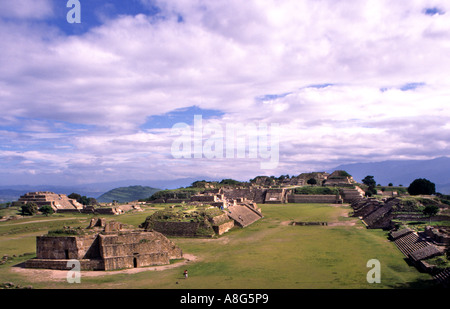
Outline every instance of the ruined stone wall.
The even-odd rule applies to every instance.
[[[439,244],[446,245],[446,246],[450,245],[450,235],[448,231],[444,229],[435,228],[428,226],[425,230],[425,234],[429,237],[435,242]]]
[[[296,194],[290,194],[292,195],[288,195],[288,203],[337,203],[336,195],[316,195]]]
[[[108,215],[108,214],[112,215],[116,214],[116,212],[114,208],[108,207],[107,208],[103,207],[97,207],[99,208],[95,208],[94,212],[98,214],[104,214]]]
[[[96,259],[100,258],[99,241],[99,239],[97,235],[88,235],[90,236],[77,237],[76,239],[76,243],[78,250],[78,256],[82,259]]]
[[[190,198],[186,199],[182,199],[168,198],[169,199],[165,199],[164,202],[167,203],[178,203],[189,202],[190,200]]]
[[[78,252],[75,236],[69,237],[62,237],[42,236],[38,236],[36,242],[36,257],[40,259],[76,259],[80,258]]]
[[[229,221],[228,215],[225,213],[221,214],[223,215],[219,215],[211,218],[208,220],[212,223],[210,224],[216,225],[221,224],[227,221]]]
[[[234,220],[230,219],[226,213],[222,215],[216,216],[210,219],[209,220],[212,225],[214,231],[217,235],[221,235],[225,233],[234,227]]]
[[[26,261],[24,266],[27,268],[53,269],[56,270],[69,270],[73,269],[73,265],[69,265],[67,268],[67,264],[68,260],[41,259],[31,259]],[[84,259],[86,260],[78,260],[80,263],[80,270],[104,270],[104,265],[103,260],[95,260],[97,259],[90,260]]]
[[[178,259],[182,258],[182,251],[175,244],[160,233],[156,232],[131,232],[115,235],[100,235],[100,244],[101,255],[104,260],[105,270],[128,268],[155,265],[160,265],[169,264],[170,259]]]
[[[130,268],[157,265],[165,265],[170,263],[168,255],[165,251],[161,253],[139,254],[128,256],[123,256],[104,258],[104,270],[113,270]]]
[[[200,223],[198,222],[175,222],[153,221],[152,224],[152,229],[161,233],[168,236],[192,237],[196,236],[197,230],[199,229]]]
[[[265,203],[284,203],[286,199],[285,197],[285,193],[286,193],[285,189],[269,189],[266,191],[265,198]]]
[[[217,196],[213,195],[194,195],[196,196],[191,196],[190,200],[192,201],[207,202],[217,202]]]
[[[40,259],[81,259],[98,257],[99,253],[96,246],[96,235],[89,235],[85,236],[38,236],[36,240],[36,257]]]
[[[214,225],[213,227],[214,231],[217,235],[221,235],[227,232],[232,228],[235,226],[235,222],[232,220],[230,220],[226,222],[219,225]]]
[[[153,232],[140,232],[120,233],[117,235],[100,235],[100,253],[103,258],[122,256],[131,256],[137,253],[144,254],[150,254],[160,252],[167,252],[170,258],[181,258],[182,252],[174,244],[173,242],[169,240],[160,233],[152,231]]]
[[[265,197],[265,196],[267,189],[255,188],[224,188],[223,191],[224,194],[227,199],[232,199],[245,198],[249,200],[252,200],[257,203],[264,203]]]

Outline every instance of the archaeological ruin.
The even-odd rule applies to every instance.
[[[439,205],[439,201],[430,197],[421,197],[413,199],[409,197],[389,197],[380,199],[372,198],[365,198],[354,201],[351,205],[353,212],[353,216],[360,218],[362,223],[369,229],[383,229],[389,231],[389,238],[398,248],[404,255],[407,262],[420,270],[431,274],[436,282],[446,287],[450,286],[450,269],[445,267],[443,268],[433,259],[443,256],[448,252],[450,243],[450,229],[447,227],[436,227],[426,226],[424,230],[415,230],[407,226],[404,226],[402,222],[426,222],[431,219],[424,216],[424,214],[419,210],[424,208],[424,205],[433,204]],[[433,220],[448,220],[448,218],[437,215]]]
[[[357,184],[349,174],[344,171],[336,171],[330,174],[323,172],[303,173],[297,176],[276,178],[267,176],[258,176],[248,182],[231,185],[225,185],[215,182],[205,182],[207,181],[196,182],[196,188],[203,188],[204,190],[197,191],[189,190],[167,190],[159,192],[151,199],[151,203],[187,203],[195,201],[207,203],[219,207],[227,207],[235,205],[236,201],[246,201],[259,204],[266,203],[274,204],[297,203],[331,203],[335,204],[346,203],[350,203],[363,197],[365,193]],[[325,189],[330,188],[335,190],[322,191],[324,193],[297,192],[297,187],[321,188]]]
[[[64,194],[57,194],[53,192],[45,191],[41,191],[37,192],[30,192],[23,195],[18,199],[18,204],[25,204],[33,202],[39,207],[50,205],[55,212],[74,211],[78,211],[83,209],[83,205],[79,203],[74,199],[70,199]]]
[[[235,203],[224,208],[210,205],[210,203],[204,204],[199,204],[192,202],[188,204],[174,205],[170,206],[164,210],[157,211],[146,219],[139,227],[145,230],[154,230],[169,236],[186,237],[211,237],[224,234],[234,227],[245,227],[255,222],[263,217],[261,210],[255,203]],[[203,198],[201,202],[206,202]]]
[[[40,191],[38,192],[28,192],[20,197],[17,202],[14,202],[15,205],[24,205],[30,203],[34,203],[39,207],[50,205],[55,213],[82,213],[87,214],[110,215],[118,215],[132,210],[141,211],[139,204],[113,205],[109,207],[101,207],[89,205],[84,205],[64,194],[59,194],[48,191]]]
[[[161,233],[151,230],[128,229],[118,222],[107,222],[103,219],[94,218],[86,229],[68,227],[62,230],[51,231],[46,235],[36,237],[36,257],[25,262],[25,268],[38,268],[64,270],[70,269],[67,265],[67,261],[75,259],[80,262],[81,270],[111,270],[169,264],[170,260],[183,258],[182,250]]]

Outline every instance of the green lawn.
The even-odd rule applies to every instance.
[[[403,256],[393,243],[388,241],[386,232],[379,230],[367,230],[357,219],[351,220],[344,215],[351,210],[348,206],[332,206],[320,204],[261,204],[264,218],[244,229],[236,228],[216,239],[171,238],[185,253],[195,255],[198,259],[190,263],[162,271],[149,270],[133,274],[110,273],[95,277],[82,277],[82,284],[68,284],[65,280],[42,282],[32,282],[29,278],[11,271],[11,266],[28,257],[18,257],[10,263],[0,266],[0,277],[2,282],[10,281],[24,285],[31,285],[36,288],[163,288],[167,289],[186,288],[190,289],[229,288],[279,289],[328,288],[334,289],[349,288],[406,288],[429,287],[431,283],[429,275],[421,273],[406,263]],[[24,231],[13,235],[0,235],[0,252],[18,255],[35,251],[34,238],[39,232]],[[366,275],[370,269],[366,265],[370,259],[379,259],[381,266],[381,284],[367,284]],[[113,217],[118,221],[136,226],[155,210],[147,210]],[[315,221],[340,222],[338,226],[291,226],[286,222],[293,221]],[[182,272],[186,267],[189,272],[189,280],[182,279]],[[7,229],[2,222],[0,229]],[[45,223],[32,223],[38,225]]]

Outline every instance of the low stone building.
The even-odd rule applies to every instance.
[[[74,259],[80,262],[81,270],[114,270],[128,268],[169,264],[171,259],[179,259],[183,257],[182,250],[162,234],[156,231],[130,230],[124,229],[123,225],[117,222],[106,222],[103,220],[91,222],[88,229],[67,229],[42,236],[38,236],[36,240],[36,258],[25,261],[25,268],[42,268],[66,270],[68,261]]]

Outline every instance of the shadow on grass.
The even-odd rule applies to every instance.
[[[434,280],[432,279],[417,279],[417,280],[410,282],[402,283],[391,287],[394,289],[435,289],[444,288]]]

